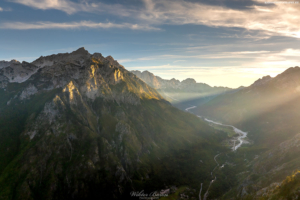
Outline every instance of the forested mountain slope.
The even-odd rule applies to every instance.
[[[225,133],[215,130],[191,114],[179,110],[171,105],[156,91],[120,65],[111,56],[104,58],[100,53],[89,54],[83,47],[71,53],[60,54],[42,57],[31,63],[14,61],[10,62],[2,62],[0,72],[0,199],[89,199],[93,198],[108,199],[117,199],[129,197],[130,191],[151,191],[163,189],[168,185],[188,185],[198,190],[200,186],[200,181],[209,183],[210,179],[210,171],[215,165],[213,158],[217,151],[225,150],[218,144],[227,137]],[[203,161],[203,165],[199,168],[199,160]]]

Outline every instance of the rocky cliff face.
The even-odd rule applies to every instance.
[[[0,69],[3,68],[7,67],[13,64],[20,64],[19,61],[15,60],[10,60],[12,61],[0,61]]]
[[[0,182],[0,199],[82,199],[101,198],[107,199],[124,197],[136,188],[161,187],[172,180],[172,175],[165,170],[169,169],[175,173],[181,171],[173,166],[179,166],[172,153],[182,149],[198,148],[194,152],[206,159],[207,166],[213,165],[213,149],[218,148],[215,143],[223,138],[222,133],[218,133],[196,117],[190,114],[179,111],[162,98],[158,92],[128,71],[110,56],[105,58],[100,53],[90,54],[83,47],[71,53],[60,54],[42,57],[31,63],[12,62],[3,64],[0,70]],[[206,173],[195,164],[193,170],[200,176]],[[212,149],[201,149],[202,145],[210,145]],[[165,158],[171,161],[164,162]]]
[[[84,48],[81,48],[71,53],[53,55],[40,58],[31,63],[11,63],[0,70],[0,84],[4,90],[9,83],[17,82],[18,83],[22,83],[28,80],[30,81],[34,80],[37,84],[33,85],[32,84],[23,90],[20,97],[22,99],[29,96],[34,93],[50,90],[57,88],[71,87],[65,90],[73,94],[73,90],[78,90],[79,93],[90,99],[94,99],[97,97],[104,97],[108,99],[114,99],[118,102],[125,102],[133,104],[139,104],[139,98],[147,98],[162,99],[162,97],[154,90],[145,84],[139,85],[140,89],[134,86],[126,88],[126,91],[120,95],[116,96],[115,91],[108,85],[115,85],[123,81],[129,84],[133,75],[129,73],[110,56],[105,59],[101,54],[97,53],[91,56]]]

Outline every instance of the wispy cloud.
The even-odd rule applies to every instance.
[[[13,2],[25,5],[31,7],[44,10],[51,9],[55,9],[63,11],[69,14],[72,14],[81,10],[84,10],[88,7],[83,4],[74,3],[74,2],[67,0],[11,0],[11,2]]]
[[[174,63],[183,62],[187,60],[176,60],[174,61],[172,62]]]
[[[256,0],[256,5],[247,8],[239,10],[221,6],[213,5],[209,5],[197,2],[192,2],[180,0],[141,0],[144,2],[144,6],[139,7],[135,6],[135,7],[118,4],[107,4],[95,1],[82,1],[76,2],[69,0],[10,0],[10,1],[43,10],[52,9],[60,10],[69,14],[73,14],[80,11],[87,12],[108,13],[119,16],[125,16],[135,20],[139,20],[141,24],[172,24],[179,25],[188,24],[203,25],[213,27],[233,27],[242,28],[251,31],[259,31],[263,34],[259,34],[261,38],[265,38],[273,36],[285,36],[297,38],[300,38],[300,31],[299,20],[300,22],[299,7],[295,4],[286,4],[276,3],[263,5],[263,0]]]
[[[300,49],[294,49],[288,48],[290,49],[286,49],[279,53],[278,52],[278,56],[294,56],[299,57],[300,53]]]
[[[227,7],[207,5],[199,3],[177,0],[166,0],[162,1],[156,0],[147,0],[147,5],[150,1],[152,5],[151,8],[147,8],[147,11],[141,14],[140,17],[153,23],[161,23],[161,22],[173,24],[199,24],[214,27],[234,27],[243,28],[249,30],[258,30],[263,31],[265,35],[271,36],[276,35],[286,36],[300,38],[300,32],[299,21],[300,19],[298,6],[289,4],[274,4],[267,6],[252,6],[247,9],[239,10],[232,9]]]
[[[167,54],[152,56],[136,58],[132,58],[120,59],[119,62],[122,63],[135,62],[140,61],[161,60],[172,60],[174,59],[173,63],[175,63],[185,61],[187,61],[183,59],[216,59],[237,58],[256,58],[261,56],[265,56],[267,54],[272,52],[268,51],[239,51],[225,52],[205,53],[206,54],[202,53],[199,52],[195,54],[189,54],[187,50],[184,54]],[[181,60],[176,60],[179,59]]]
[[[4,12],[11,11],[13,10],[10,8],[4,8],[0,7],[0,12]]]
[[[135,13],[135,9],[133,9],[127,8],[119,4],[107,4],[99,2],[94,1],[90,2],[85,0],[78,2],[79,3],[69,0],[8,0],[11,2],[17,3],[37,9],[45,10],[52,9],[59,10],[64,12],[68,14],[73,14],[79,12],[95,12],[114,13],[121,16],[127,16],[131,15]]]
[[[280,51],[267,51],[263,50],[259,51],[229,51],[225,52],[221,51],[207,53],[199,52],[195,52],[192,54],[188,54],[189,50],[185,51],[186,52],[182,51],[183,54],[167,54],[150,56],[146,57],[132,58],[120,59],[119,62],[121,63],[138,62],[142,61],[159,60],[163,60],[174,63],[185,61],[187,61],[183,59],[197,59],[201,60],[205,59],[212,60],[216,61],[216,59],[247,59],[247,62],[251,62],[251,60],[261,63],[287,60],[291,60],[291,57],[296,57],[293,59],[300,63],[300,49],[294,49],[288,48],[290,49],[284,49]],[[296,62],[291,62],[294,63]]]
[[[257,54],[268,53],[271,51],[242,51],[238,52],[229,52],[232,54]]]
[[[31,23],[17,22],[1,23],[0,25],[0,29],[14,29],[19,30],[40,29],[69,29],[90,28],[95,29],[100,28],[106,29],[113,28],[123,29],[142,30],[146,31],[153,30],[160,30],[159,28],[153,27],[147,25],[143,25],[126,23],[119,24],[111,23],[100,23],[89,21],[82,21],[78,22],[59,23],[51,22],[37,22]]]

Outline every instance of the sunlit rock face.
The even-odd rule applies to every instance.
[[[28,89],[21,94],[20,98],[22,99],[29,98],[31,94],[37,93],[39,91],[50,90],[56,88],[65,88],[64,91],[68,91],[70,94],[70,101],[72,92],[75,87],[79,94],[93,100],[97,97],[104,97],[110,99],[115,99],[119,102],[125,102],[135,104],[139,103],[140,94],[145,98],[161,99],[161,96],[155,92],[151,92],[151,88],[144,84],[142,88],[129,87],[129,91],[125,91],[120,95],[115,95],[113,90],[110,87],[110,85],[117,85],[123,82],[128,82],[133,78],[127,70],[110,56],[105,58],[99,53],[91,54],[83,48],[81,48],[71,53],[59,54],[39,58],[31,63],[20,63],[16,61],[7,62],[1,61],[2,70],[0,68],[0,85],[2,88],[6,88],[8,83],[22,83],[28,80],[34,80],[35,84],[30,85],[31,89]],[[70,86],[72,88],[65,89]]]

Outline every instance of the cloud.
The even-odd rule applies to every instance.
[[[0,25],[0,29],[9,29],[20,30],[41,29],[72,29],[87,28],[96,29],[101,28],[106,29],[113,28],[124,29],[141,30],[145,31],[154,30],[160,30],[159,28],[153,27],[146,25],[142,25],[126,23],[119,24],[111,23],[100,23],[89,21],[82,21],[78,22],[59,23],[51,22],[39,22],[29,23],[19,22],[1,23]]]
[[[11,0],[11,2],[22,4],[27,6],[35,8],[44,10],[51,9],[55,9],[63,11],[69,14],[70,14],[80,11],[78,10],[83,10],[88,6],[81,5],[68,0]]]
[[[254,58],[263,57],[267,54],[272,52],[269,51],[234,51],[230,52],[222,52],[208,53],[204,54],[200,52],[193,55],[189,54],[188,55],[184,54],[167,54],[152,56],[136,58],[129,58],[117,60],[121,63],[135,62],[140,61],[161,60],[172,60],[174,59],[173,63],[187,61],[183,59],[214,59],[241,58]],[[189,51],[185,52],[186,53]],[[278,55],[280,54],[275,54]]]
[[[69,0],[10,0],[10,1],[43,10],[52,9],[60,10],[69,14],[73,14],[77,12],[88,12],[104,14],[108,13],[117,16],[127,17],[131,20],[137,21],[141,24],[156,25],[170,24],[175,25],[182,25],[186,24],[203,25],[213,27],[241,28],[249,31],[248,37],[251,38],[253,33],[250,31],[260,31],[259,38],[264,39],[274,36],[285,36],[289,37],[300,38],[300,28],[299,23],[300,19],[299,10],[299,4],[284,4],[277,1],[272,4],[266,4],[261,0],[253,1],[255,5],[239,10],[217,5],[209,5],[198,2],[193,2],[181,0],[142,0],[144,6],[120,4],[107,4],[91,0],[83,0],[76,2]]]
[[[286,49],[279,53],[278,52],[278,56],[292,56],[299,57],[300,53],[300,49],[294,49],[288,48],[290,49]]]
[[[236,54],[257,54],[268,53],[271,51],[241,51],[239,52],[231,52],[229,53]]]
[[[187,61],[185,60],[177,60],[173,61],[173,63],[182,62]]]
[[[209,5],[198,3],[179,0],[166,0],[162,1],[158,0],[147,0],[148,5],[149,1],[153,4],[151,8],[140,14],[140,18],[153,23],[163,23],[179,25],[186,24],[195,24],[204,25],[212,27],[233,27],[246,29],[250,31],[255,30],[263,31],[265,35],[272,36],[276,35],[300,38],[300,31],[299,22],[300,18],[298,5],[292,4],[275,4],[263,6],[255,5],[242,10],[237,10],[226,7]]]
[[[83,0],[78,3],[75,2],[70,0],[10,0],[10,2],[18,3],[27,6],[37,9],[46,10],[53,9],[62,11],[68,14],[73,14],[79,12],[97,12],[110,13],[114,13],[120,16],[127,16],[131,15],[135,13],[135,9],[130,9],[118,4],[113,4],[111,5],[99,2],[95,2],[89,3],[88,1],[84,0]]]
[[[0,12],[4,11],[2,10],[4,9],[0,7]]]
[[[175,63],[185,61],[184,59],[195,59],[201,61],[207,60],[210,62],[216,62],[217,60],[232,59],[247,59],[247,62],[241,61],[236,61],[240,67],[246,66],[248,67],[255,66],[264,67],[269,66],[280,65],[283,67],[291,66],[295,65],[299,65],[300,61],[300,49],[294,49],[288,48],[290,49],[284,49],[280,51],[238,51],[222,52],[222,51],[211,53],[204,54],[202,53],[191,55],[172,54],[168,54],[152,56],[136,58],[128,58],[119,60],[120,63],[127,63],[131,62],[131,63],[143,61],[158,60],[163,60],[169,62]]]

